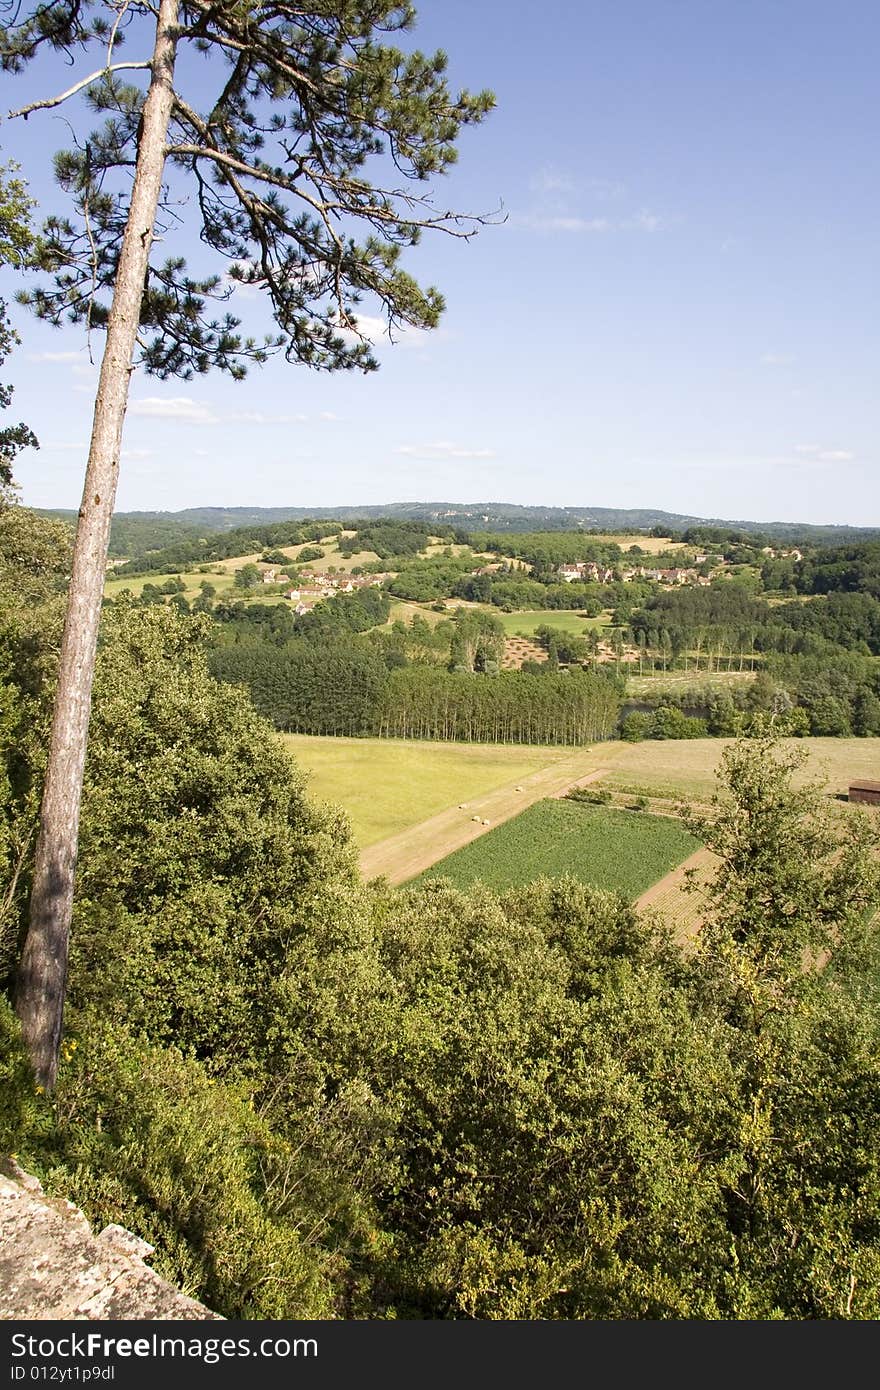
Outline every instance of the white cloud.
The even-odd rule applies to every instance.
[[[454,459],[487,459],[495,457],[495,452],[490,449],[473,449],[463,448],[452,441],[438,441],[428,444],[399,446],[394,452],[399,455],[427,460]]]
[[[852,451],[837,449],[822,451],[818,457],[825,462],[847,462],[851,461],[856,457]]]
[[[291,414],[269,415],[256,411],[236,412],[221,417],[224,421],[249,423],[259,425],[292,424],[304,423],[308,420],[308,416],[304,414]]]
[[[649,233],[653,233],[659,230],[663,230],[666,224],[659,216],[643,208],[635,215],[620,222],[620,228],[630,230],[641,230]]]
[[[821,453],[821,446],[814,444],[800,444],[795,446],[794,452],[803,455],[815,455]]]
[[[60,452],[76,452],[85,454],[88,450],[89,446],[87,441],[81,442],[70,442],[42,443],[42,448],[45,451]]]
[[[548,166],[535,174],[530,180],[530,188],[535,192],[543,194],[554,193],[571,193],[575,191],[575,185],[571,177]]]
[[[81,351],[47,351],[38,353],[31,353],[26,355],[28,361],[36,363],[61,363],[65,364],[82,363],[85,359]]]
[[[426,344],[429,335],[428,330],[423,330],[407,325],[395,326],[390,333],[386,319],[377,316],[362,314],[353,315],[358,329],[357,333],[349,329],[340,329],[340,336],[353,345],[365,338],[373,347],[418,348]]]
[[[608,231],[612,224],[606,218],[583,218],[578,216],[558,215],[551,216],[533,215],[522,219],[525,225],[539,231],[556,232],[591,233]]]
[[[212,412],[209,407],[188,397],[147,397],[131,403],[128,413],[134,416],[173,420],[200,425],[220,423],[219,417]]]
[[[762,354],[759,364],[767,366],[782,366],[794,364],[795,359],[792,355],[769,352]]]
[[[147,459],[154,457],[154,451],[146,448],[132,448],[122,450],[122,459],[139,460]]]

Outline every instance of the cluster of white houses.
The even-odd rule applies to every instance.
[[[618,571],[591,561],[563,564],[559,568],[560,577],[567,582],[592,582],[608,583],[618,577],[624,582],[631,582],[638,579],[646,579],[672,586],[684,584],[709,585],[712,579],[701,574],[693,567],[651,568],[640,566],[623,568]],[[705,556],[696,558],[704,560]]]
[[[305,613],[318,601],[342,593],[350,593],[366,587],[380,587],[389,576],[383,573],[372,575],[333,574],[303,570],[299,584],[284,591],[283,597],[295,604],[295,610],[298,615]],[[267,579],[264,574],[264,582],[276,582]]]

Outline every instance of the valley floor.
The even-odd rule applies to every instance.
[[[715,787],[715,771],[728,739],[598,743],[580,749],[365,739],[325,738],[283,735],[284,743],[307,775],[312,796],[341,805],[350,816],[365,878],[384,876],[393,884],[402,884],[542,799],[562,796],[574,786],[595,783],[610,791],[617,802],[634,795],[648,796],[651,810],[673,812],[678,801],[707,804]],[[789,741],[810,753],[805,775],[826,778],[829,795],[841,795],[852,779],[880,777],[880,739],[814,738]],[[639,900],[692,931],[698,910],[694,896],[682,893],[679,870],[672,871]]]

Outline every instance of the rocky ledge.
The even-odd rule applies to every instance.
[[[0,1168],[0,1318],[28,1320],[70,1319],[75,1320],[216,1320],[220,1316],[183,1294],[146,1265],[154,1247],[119,1225],[109,1225],[95,1236],[84,1214],[70,1202],[46,1196],[38,1180],[21,1169],[13,1160],[5,1160]]]

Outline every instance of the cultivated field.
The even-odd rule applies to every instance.
[[[300,768],[309,775],[309,793],[317,800],[342,806],[351,819],[355,840],[362,849],[404,831],[461,802],[468,802],[548,768],[569,764],[572,750],[542,747],[441,743],[398,740],[320,737],[286,734],[280,736]],[[457,811],[457,819],[471,823],[467,815]]]
[[[702,926],[706,909],[706,897],[717,868],[717,859],[708,849],[700,849],[659,880],[638,898],[635,906],[642,911],[649,911],[673,933],[677,941],[682,945],[695,936]]]
[[[421,876],[422,880],[447,878],[461,888],[479,880],[500,891],[525,884],[543,875],[554,877],[570,874],[599,888],[619,891],[633,900],[699,848],[698,842],[676,820],[562,800],[544,800],[438,863]]]
[[[707,803],[716,786],[714,772],[727,740],[647,741],[635,744],[612,741],[580,749],[280,735],[302,769],[307,772],[312,796],[342,806],[349,814],[367,878],[384,874],[394,883],[416,875],[456,849],[490,833],[481,822],[487,819],[493,829],[539,799],[562,795],[575,781],[594,782],[619,794],[654,797],[654,809],[662,809],[663,801]],[[844,791],[852,778],[880,777],[880,739],[792,739],[792,745],[809,749],[809,772],[828,771],[830,793]]]

